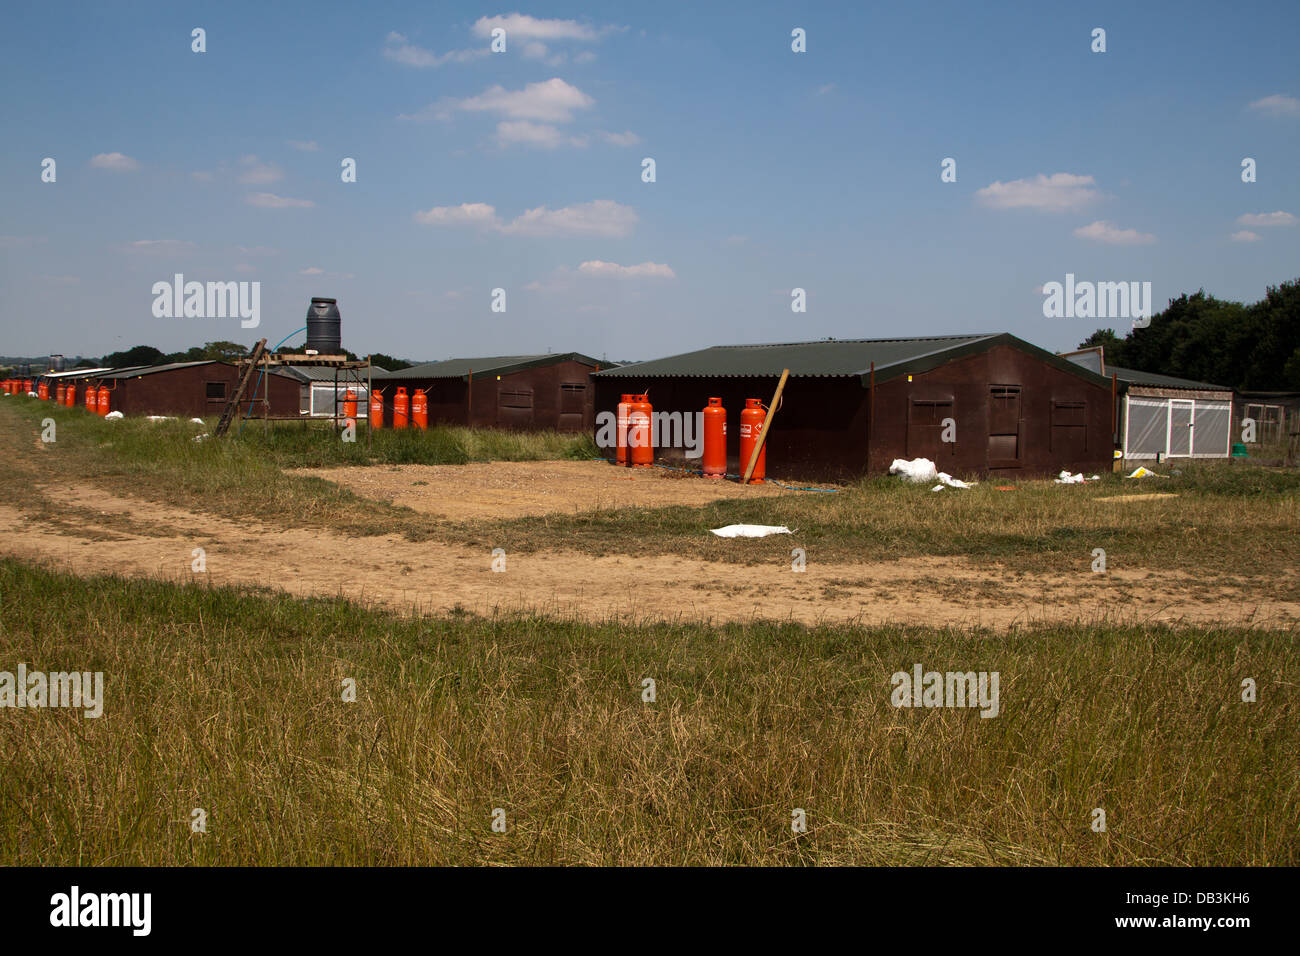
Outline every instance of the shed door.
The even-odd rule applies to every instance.
[[[498,386],[498,407],[497,422],[499,426],[511,428],[525,428],[533,425],[533,389],[514,386],[508,387]]]
[[[586,425],[587,387],[585,383],[563,382],[560,386],[558,429],[564,431],[583,431]]]
[[[1169,457],[1188,457],[1192,454],[1193,410],[1193,400],[1171,399],[1169,403]]]
[[[953,418],[953,402],[951,398],[934,400],[911,400],[909,404],[909,415],[907,425],[906,452],[912,458],[924,457],[939,463],[945,452],[950,458],[955,452],[955,443],[942,441],[945,420]]]
[[[1019,386],[996,385],[990,387],[989,406],[988,467],[1015,467],[1020,465],[1020,452],[1019,437],[1021,418],[1021,392]]]

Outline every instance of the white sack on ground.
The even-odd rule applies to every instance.
[[[1054,479],[1055,483],[1062,483],[1066,484],[1077,483],[1083,483],[1087,481],[1095,481],[1100,480],[1099,475],[1094,475],[1086,479],[1081,473],[1073,474],[1063,470],[1058,477]]]
[[[930,459],[918,458],[910,461],[895,459],[890,465],[889,473],[901,475],[905,480],[918,483],[933,481],[938,477],[937,467]]]
[[[105,420],[118,420],[124,418],[124,414],[119,411],[110,411],[104,416]]]
[[[890,466],[889,473],[900,475],[906,481],[917,483],[927,483],[936,479],[941,483],[940,487],[945,486],[957,488],[972,488],[974,483],[969,483],[953,478],[946,473],[938,472],[935,464],[930,459],[918,458],[910,461],[895,459]]]
[[[761,537],[773,534],[788,534],[792,533],[786,526],[770,526],[737,524],[727,526],[717,529],[711,529],[711,533],[720,537],[730,538],[741,537]]]

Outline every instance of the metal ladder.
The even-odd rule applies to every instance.
[[[214,437],[220,437],[227,432],[234,418],[238,413],[240,404],[259,363],[266,352],[266,339],[262,338],[254,347],[249,358],[245,360],[247,364],[240,378],[235,391],[227,403],[214,433]]]

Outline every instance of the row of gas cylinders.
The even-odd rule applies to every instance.
[[[423,389],[416,389],[409,396],[406,387],[398,387],[394,395],[391,427],[395,429],[404,429],[410,427],[428,429],[428,402],[426,394]],[[370,427],[376,429],[384,428],[384,410],[382,390],[371,391],[369,402]],[[357,412],[357,396],[350,388],[346,393],[343,407],[345,420],[354,420]]]
[[[53,387],[45,382],[37,382],[35,390],[40,400],[52,400],[59,406],[76,407],[77,386],[72,383],[59,383]],[[110,389],[103,385],[97,386],[89,384],[83,387],[83,400],[87,410],[100,416],[107,416],[111,408]],[[10,394],[27,394],[33,390],[33,382],[29,380],[5,380],[4,391]]]
[[[617,465],[633,467],[647,467],[654,465],[654,452],[652,423],[654,411],[647,394],[622,394],[617,409]],[[727,458],[727,412],[720,397],[711,397],[703,411],[703,434],[702,469],[704,477],[721,478],[726,474]],[[743,472],[761,435],[766,418],[766,411],[760,399],[748,398],[740,417],[740,466]],[[762,483],[765,477],[766,446],[761,449],[750,479],[752,483]]]

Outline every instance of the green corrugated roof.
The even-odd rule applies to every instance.
[[[698,376],[719,377],[780,375],[783,369],[789,368],[791,376],[861,376],[868,373],[873,362],[877,370],[979,342],[994,337],[986,333],[968,335],[883,339],[828,340],[809,342],[718,346],[600,372],[601,377],[631,377]]]
[[[1102,376],[1007,333],[973,333],[962,335],[877,339],[862,339],[750,345],[718,346],[599,372],[597,377],[642,379],[660,377],[777,377],[787,367],[792,377],[858,377],[866,386],[873,367],[877,383],[903,374],[924,372],[954,360],[1002,345],[1020,349],[1053,366],[1102,385],[1107,381]]]
[[[1201,390],[1232,391],[1231,387],[1217,385],[1179,378],[1171,376],[1123,368],[1106,363],[1105,367],[1107,375],[1113,372],[1119,381],[1129,385],[1143,385]]]
[[[457,358],[422,364],[384,374],[375,373],[374,378],[399,379],[465,378],[471,373],[497,375],[569,360],[581,362],[594,366],[606,364],[579,352],[468,358]]]

